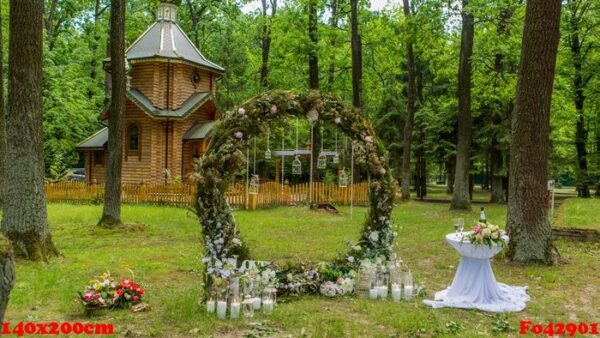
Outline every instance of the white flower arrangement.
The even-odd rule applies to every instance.
[[[320,289],[320,294],[330,297],[334,297],[338,295],[341,296],[350,294],[354,292],[355,279],[347,277],[345,278],[340,278],[335,282],[327,281],[321,284]]]

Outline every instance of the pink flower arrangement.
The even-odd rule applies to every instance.
[[[497,226],[492,224],[484,223],[476,223],[472,229],[466,236],[470,243],[477,245],[481,245],[494,246],[494,245],[503,246],[506,244],[502,236],[505,232]]]
[[[104,308],[108,308],[125,307],[140,303],[145,291],[140,285],[135,283],[132,279],[121,279],[121,283],[116,283],[108,272],[90,280],[90,284],[84,287],[84,291],[79,293],[79,298],[83,306],[88,310],[92,310]]]

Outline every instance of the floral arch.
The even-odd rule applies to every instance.
[[[330,263],[344,266],[349,270],[362,259],[381,259],[388,260],[396,258],[391,244],[396,235],[391,228],[390,220],[395,192],[394,181],[389,169],[387,153],[382,143],[377,139],[369,122],[361,117],[358,110],[346,105],[332,96],[325,95],[317,91],[306,93],[297,93],[290,91],[274,90],[249,99],[232,112],[226,113],[214,130],[210,143],[204,156],[197,162],[195,180],[198,188],[194,207],[202,227],[205,250],[203,261],[206,266],[205,278],[205,286],[208,290],[216,278],[227,277],[235,267],[227,266],[233,256],[241,260],[250,259],[251,251],[240,237],[232,208],[228,205],[225,195],[236,174],[246,166],[246,158],[243,151],[251,137],[264,133],[272,124],[285,122],[286,118],[306,117],[334,125],[351,139],[370,174],[369,199],[370,208],[359,239],[349,250],[348,255]],[[279,286],[284,286],[294,273],[303,274],[310,267],[289,265],[284,268],[275,269],[281,274]],[[318,285],[314,283],[303,291],[314,291]]]

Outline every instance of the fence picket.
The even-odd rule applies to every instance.
[[[189,205],[193,202],[196,192],[196,188],[193,184],[179,183],[175,184],[122,184],[122,203],[143,203],[165,205],[184,206]],[[84,182],[46,182],[46,200],[54,202],[102,202],[104,194],[104,184],[88,184]],[[268,181],[261,184],[257,204],[258,208],[282,205],[295,205],[309,202],[310,184],[304,183],[281,186],[279,182]],[[350,203],[350,187],[342,188],[334,184],[315,182],[313,186],[313,202],[318,203],[329,203],[341,205],[346,205]],[[246,186],[244,182],[239,182],[232,185],[231,189],[226,193],[226,197],[232,208],[244,208],[246,201]],[[367,182],[354,183],[354,205],[368,204],[368,186]]]

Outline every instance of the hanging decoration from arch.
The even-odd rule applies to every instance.
[[[227,265],[236,260],[241,261],[251,258],[251,250],[243,240],[239,232],[233,210],[227,203],[226,194],[237,173],[244,168],[248,160],[243,150],[250,145],[252,139],[265,133],[275,125],[284,123],[291,118],[301,118],[318,119],[321,123],[334,125],[352,141],[356,153],[357,163],[367,170],[371,177],[369,189],[369,210],[359,238],[349,249],[347,255],[339,258],[337,264],[354,265],[364,259],[395,260],[392,244],[396,234],[392,229],[390,220],[395,192],[395,185],[388,166],[388,156],[384,146],[376,137],[369,122],[363,118],[358,110],[346,105],[334,97],[314,91],[307,93],[297,93],[290,91],[274,90],[249,99],[232,112],[226,113],[213,131],[209,145],[205,154],[196,164],[195,180],[197,194],[194,207],[202,227],[205,251],[202,262],[206,265],[205,286],[208,290],[215,279],[225,277],[231,272]]]

